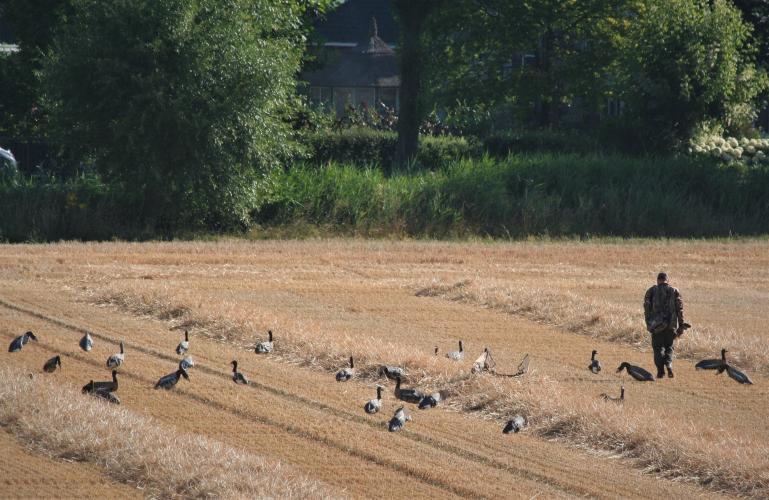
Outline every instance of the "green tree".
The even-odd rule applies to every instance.
[[[279,165],[292,151],[292,135],[286,119],[287,105],[293,95],[302,46],[300,19],[302,7],[288,0],[72,0],[72,13],[60,24],[43,68],[43,77],[53,119],[61,139],[80,148],[82,155],[92,155],[98,170],[109,181],[120,184],[133,199],[136,214],[157,230],[171,230],[180,226],[222,229],[247,226],[250,212],[259,203],[259,187],[264,172]]]
[[[722,0],[646,0],[633,23],[625,43],[619,65],[619,88],[628,106],[628,117],[635,126],[637,137],[645,149],[672,148],[690,138],[699,125],[717,123],[731,130],[739,130],[755,118],[754,100],[767,85],[767,76],[753,65],[749,41],[750,29],[741,19],[740,13],[730,2]]]

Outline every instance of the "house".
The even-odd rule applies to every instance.
[[[311,102],[335,111],[338,116],[343,115],[348,105],[358,107],[362,106],[378,108],[381,104],[397,111],[399,107],[399,96],[400,78],[395,50],[398,37],[398,27],[391,12],[389,0],[349,0],[315,25],[315,32],[323,44],[315,53],[319,67],[305,70],[300,78],[307,82]]]

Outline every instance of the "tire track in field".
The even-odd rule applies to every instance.
[[[362,450],[346,445],[304,429],[230,406],[210,398],[192,393],[177,386],[173,392],[186,398],[236,416],[242,419],[271,427],[301,438],[316,442],[377,465],[388,468],[398,473],[462,497],[483,498],[477,491],[457,486],[446,482],[425,478],[420,471]],[[432,448],[439,452],[448,453],[480,465],[518,476],[530,481],[548,486],[565,494],[590,495],[594,492],[571,485],[564,485],[550,477],[528,470],[524,470],[435,438],[409,430],[399,432],[402,437]],[[251,380],[250,388],[255,391],[261,390],[294,403],[300,403],[307,408],[326,412],[344,420],[350,421],[381,431],[381,423],[325,404],[321,402]],[[31,316],[40,320],[77,333],[90,335],[95,338],[115,346],[119,346],[119,341],[113,337],[95,332],[83,327],[72,324],[47,314],[0,299],[0,306]],[[132,344],[131,349],[150,357],[178,364],[178,358],[145,347]],[[193,370],[230,382],[230,374],[204,366],[196,366]],[[77,353],[63,355],[102,369],[104,364]],[[155,380],[132,373],[122,372],[120,376],[154,385]],[[58,353],[55,349],[41,345],[46,351]]]

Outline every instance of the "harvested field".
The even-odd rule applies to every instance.
[[[105,360],[124,339],[127,353],[119,392],[124,408],[187,434],[198,434],[243,451],[284,463],[303,477],[322,481],[337,494],[358,497],[380,496],[381,492],[426,497],[572,496],[623,497],[743,495],[765,497],[769,492],[769,335],[763,327],[769,318],[769,245],[765,242],[693,242],[457,244],[337,241],[23,245],[0,247],[0,337],[7,341],[31,328],[41,339],[15,354],[0,354],[0,365],[37,373],[47,358],[62,354],[62,370],[41,377],[78,387],[91,379],[108,380]],[[643,292],[663,268],[684,296],[687,320],[696,326],[679,342],[676,378],[643,385],[613,372],[621,360],[653,368],[641,310]],[[380,363],[405,365],[407,384],[427,391],[444,390],[450,397],[435,410],[412,410],[413,420],[398,435],[386,432],[386,423],[398,403],[392,398],[392,383],[375,375]],[[714,356],[725,346],[736,365],[748,371],[756,385],[740,386],[727,377],[694,371],[694,360]],[[173,350],[188,328],[196,367],[170,392],[152,390],[156,378],[173,371],[179,358]],[[524,353],[531,355],[531,370],[520,379],[468,375],[471,364],[484,347],[490,348],[501,372],[513,372]],[[501,424],[515,413],[525,414],[531,425],[522,434],[502,436]],[[368,416],[361,405],[373,397],[377,382],[387,386],[382,414]],[[349,383],[335,383],[332,375],[352,353],[356,358],[357,377]],[[257,357],[252,348],[270,327],[276,334],[275,353]],[[228,379],[231,359],[254,381],[251,386],[237,386]],[[599,393],[617,393],[624,382],[628,398],[621,407],[600,401]],[[441,356],[463,339],[467,357],[457,364]],[[595,376],[586,370],[592,348],[597,349],[605,371]],[[96,345],[91,353],[81,352],[76,343],[84,331],[91,331]]]

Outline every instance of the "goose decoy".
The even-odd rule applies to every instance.
[[[456,361],[460,361],[464,358],[463,343],[460,339],[459,344],[459,350],[457,351],[447,352],[446,357],[452,360]]]
[[[89,333],[85,333],[83,337],[80,339],[79,344],[80,347],[83,351],[88,352],[92,350],[93,346],[93,340]]]
[[[112,374],[112,381],[99,381],[95,382],[92,380],[82,388],[82,393],[91,393],[97,391],[102,391],[113,392],[117,391],[119,386],[117,376],[117,371],[113,369]]]
[[[187,353],[189,349],[189,339],[188,332],[189,331],[185,330],[184,335],[184,340],[179,343],[176,348],[176,351],[177,355],[182,355]]]
[[[248,380],[243,373],[237,371],[238,362],[234,359],[231,363],[233,368],[232,367],[233,372],[232,379],[237,384],[241,384],[248,385],[249,381]]]
[[[390,365],[381,365],[378,372],[380,376],[383,375],[390,379],[395,380],[397,376],[403,377],[405,374],[405,370],[401,367],[394,366]]]
[[[391,432],[395,432],[400,430],[404,427],[406,422],[411,420],[411,416],[406,411],[403,407],[399,407],[395,412],[388,425],[388,430]]]
[[[428,395],[425,395],[419,403],[417,408],[421,409],[434,408],[439,402],[443,400],[443,396],[440,392],[436,392]]]
[[[434,355],[437,356],[438,354],[439,349],[438,346],[435,346],[434,349]]]
[[[266,353],[271,353],[273,350],[273,334],[271,330],[268,330],[268,341],[264,341],[257,344],[255,348],[255,352],[263,354]]]
[[[185,379],[190,380],[186,370],[179,368],[176,372],[166,375],[160,378],[154,387],[155,389],[162,388],[168,390],[172,388],[176,385],[180,378],[184,377]]]
[[[526,423],[525,419],[522,415],[517,415],[512,419],[507,422],[502,431],[502,432],[506,434],[511,433],[517,433],[521,431],[525,427]]]
[[[107,360],[106,364],[108,368],[115,368],[119,367],[123,364],[124,360],[124,342],[120,340],[120,352],[116,354],[111,355]]]
[[[8,351],[11,353],[20,351],[24,345],[28,343],[30,339],[36,341],[38,340],[32,331],[27,331],[22,335],[15,338],[10,344]]]
[[[394,394],[396,398],[406,402],[417,404],[421,402],[425,395],[422,392],[415,389],[401,389],[401,378],[396,376],[396,386],[394,390]]]
[[[621,388],[619,397],[614,397],[604,393],[601,394],[601,398],[607,401],[610,401],[620,403],[624,402],[625,396],[625,389],[623,384]]]
[[[597,374],[601,371],[601,366],[600,361],[596,359],[596,353],[597,355],[599,351],[593,350],[591,356],[591,362],[588,368],[592,373]]]
[[[626,369],[629,375],[638,381],[655,381],[651,373],[640,367],[632,365],[627,362],[623,362],[618,368],[617,371],[618,373],[625,369]]]
[[[117,395],[116,395],[111,392],[104,390],[97,390],[89,393],[96,397],[103,399],[109,403],[118,405],[122,403],[121,402]]]
[[[727,364],[726,359],[726,353],[729,352],[725,349],[721,349],[721,358],[711,359],[707,359],[699,361],[695,366],[696,369],[718,369]]]
[[[195,366],[194,360],[191,356],[187,356],[181,360],[179,366],[181,369],[188,370],[193,367]]]
[[[60,355],[57,355],[47,361],[46,362],[43,367],[43,370],[48,373],[51,373],[55,371],[57,367],[61,367],[61,360]]]
[[[729,364],[726,364],[718,368],[717,374],[720,374],[726,371],[729,377],[741,384],[753,385],[753,384],[748,375],[735,368]]]
[[[381,408],[382,404],[382,386],[377,386],[377,395],[376,399],[369,400],[364,406],[364,411],[369,414],[374,414],[378,412]]]
[[[339,382],[349,381],[354,375],[354,361],[352,355],[349,359],[349,367],[346,367],[340,370],[336,373],[336,381]]]

